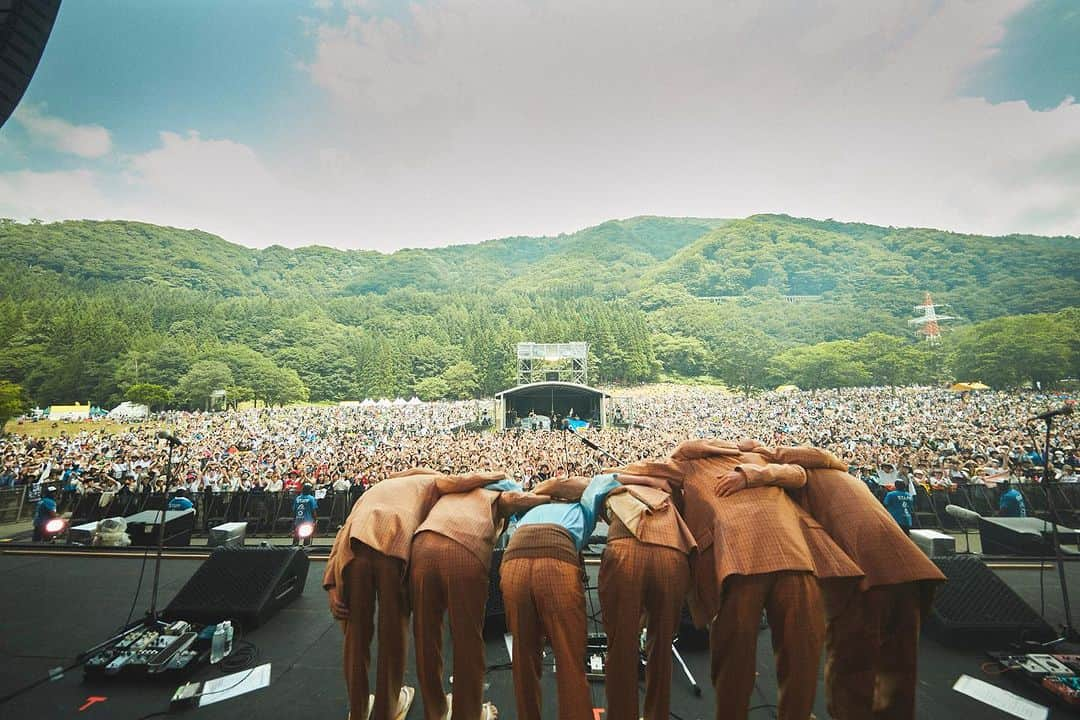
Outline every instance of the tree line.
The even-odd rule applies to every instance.
[[[267,404],[419,395],[422,399],[486,397],[514,383],[514,344],[521,342],[590,342],[591,383],[625,384],[667,379],[719,382],[744,391],[790,383],[804,388],[978,380],[1000,387],[1078,377],[1077,238],[985,237],[761,216],[738,221],[650,218],[616,221],[557,238],[515,238],[465,246],[384,254],[319,248],[249,250],[204,233],[121,221],[24,224],[0,220],[0,378],[21,388],[22,401],[44,405],[80,401],[105,405],[128,399],[159,407],[205,407],[210,393],[224,388],[227,401]],[[962,318],[935,347],[919,340],[908,321],[926,289]]]

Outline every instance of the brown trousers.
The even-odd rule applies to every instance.
[[[678,625],[681,609],[690,583],[690,572],[686,554],[673,548],[643,543],[632,537],[609,541],[604,552],[599,573],[599,594],[608,646],[606,676],[607,720],[635,720],[639,719],[638,692],[639,640],[643,620],[646,627],[646,683],[644,719],[665,720],[669,719],[672,669],[672,644]]]
[[[827,614],[825,683],[829,714],[836,719],[912,720],[915,716],[918,644],[921,616],[919,582],[873,587],[863,592],[846,593],[825,588]]]
[[[377,666],[374,706],[372,716],[374,720],[392,720],[396,715],[405,672],[407,629],[409,612],[403,561],[383,554],[354,539],[352,545],[354,556],[345,570],[346,601],[349,609],[349,619],[342,623],[344,631],[344,668],[352,719],[361,720],[368,717],[370,648],[374,632],[375,613],[378,605],[378,633]]]
[[[778,684],[778,720],[806,720],[812,713],[824,636],[824,610],[816,578],[810,572],[778,572],[755,575],[731,575],[724,583],[720,609],[710,628],[711,664],[712,681],[717,697],[717,720],[746,718],[755,681],[756,649],[762,608],[766,611],[770,625]]]
[[[585,673],[586,622],[585,601],[580,567],[565,561],[544,557],[519,557],[503,562],[501,569],[501,585],[507,616],[507,624],[513,636],[512,672],[515,689],[518,720],[541,720],[541,691],[542,653],[545,636],[550,642],[555,656],[559,720],[593,720],[593,705]]]
[[[452,717],[456,720],[478,720],[481,716],[485,667],[483,628],[489,581],[488,571],[476,556],[459,543],[435,532],[422,532],[414,539],[411,551],[410,577],[418,684],[423,703],[425,720],[441,720],[447,711],[443,682],[443,616],[448,613],[453,652],[453,694]]]

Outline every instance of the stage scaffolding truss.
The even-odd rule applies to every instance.
[[[517,384],[522,385],[540,382],[566,382],[582,385],[588,385],[588,342],[554,343],[517,343]]]

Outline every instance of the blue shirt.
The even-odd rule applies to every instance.
[[[1026,517],[1026,507],[1024,499],[1021,493],[1016,488],[1011,488],[1000,496],[999,503],[1000,515],[1008,517]]]
[[[515,491],[522,492],[522,487],[516,482],[507,478],[496,482],[490,483],[483,488],[500,492]]]
[[[299,495],[294,501],[294,519],[295,524],[308,523],[314,522],[315,514],[317,510],[317,501],[315,497],[311,495]]]
[[[541,524],[556,524],[566,529],[574,540],[576,548],[581,551],[594,530],[598,516],[609,493],[620,486],[615,473],[595,476],[590,482],[579,501],[575,503],[550,503],[532,508],[517,522],[517,527]]]
[[[886,494],[883,503],[886,508],[899,525],[904,528],[909,528],[912,526],[913,504],[913,499],[910,492],[894,490]]]
[[[171,498],[167,506],[167,509],[173,511],[182,511],[191,509],[194,507],[194,503],[189,499],[185,497],[178,497]]]
[[[37,505],[34,521],[34,526],[44,525],[57,511],[57,505],[55,500],[51,498],[45,497],[40,500]]]

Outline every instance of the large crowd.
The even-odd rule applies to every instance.
[[[490,401],[437,402],[399,407],[323,407],[265,408],[213,413],[169,412],[115,434],[90,422],[60,425],[57,437],[39,438],[15,432],[0,438],[0,487],[45,483],[73,492],[160,491],[292,491],[308,482],[319,489],[346,490],[379,482],[395,471],[422,465],[450,473],[499,468],[527,486],[556,475],[590,475],[607,466],[668,454],[681,440],[698,437],[753,438],[771,445],[810,444],[833,451],[867,482],[890,486],[899,476],[929,485],[1033,479],[1041,475],[1042,425],[1026,423],[1024,419],[1062,401],[1058,397],[1030,392],[975,392],[960,394],[928,387],[843,389],[740,396],[709,389],[672,386],[614,400],[624,427],[578,431],[610,455],[604,456],[567,432],[545,431],[478,432],[462,429],[491,408]],[[1062,481],[1077,480],[1079,421],[1072,416],[1059,419],[1051,444],[1052,460]],[[184,442],[174,450],[171,482],[167,480],[168,444],[157,438],[159,428],[168,428]]]

